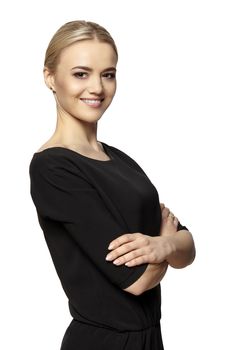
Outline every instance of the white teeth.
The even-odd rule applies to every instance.
[[[91,99],[82,99],[85,103],[90,104],[94,104],[92,105],[96,104],[100,104],[101,102],[101,100],[97,100],[93,99],[89,100]]]

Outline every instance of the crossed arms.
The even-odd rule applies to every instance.
[[[161,204],[162,218],[161,228],[159,236],[153,237],[138,233],[125,234],[112,241],[109,246],[110,253],[107,253],[106,260],[111,261],[116,265],[119,266],[124,264],[129,267],[140,265],[144,263],[149,263],[143,274],[132,284],[123,290],[135,295],[139,295],[159,284],[165,275],[169,265],[174,268],[183,268],[189,265],[194,261],[196,252],[192,234],[187,230],[181,230],[177,231],[178,219],[172,214],[168,208]]]

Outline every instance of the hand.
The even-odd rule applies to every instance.
[[[106,261],[112,261],[116,265],[120,265],[124,264],[129,267],[140,265],[144,263],[150,263],[155,264],[164,262],[176,249],[174,242],[169,236],[159,236],[153,237],[139,233],[131,233],[129,234],[125,234],[112,241],[109,247],[112,251],[106,256]]]
[[[160,230],[160,236],[168,236],[174,234],[176,231],[177,233],[178,220],[170,210],[162,203],[160,205],[161,208],[162,218]]]

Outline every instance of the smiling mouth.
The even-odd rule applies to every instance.
[[[80,100],[82,101],[89,106],[94,107],[99,107],[102,103],[104,100],[104,98],[100,99],[89,99],[81,98]]]

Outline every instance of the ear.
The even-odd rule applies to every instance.
[[[43,71],[44,77],[44,79],[46,86],[54,92],[55,92],[55,87],[54,76],[47,67],[44,67]]]

